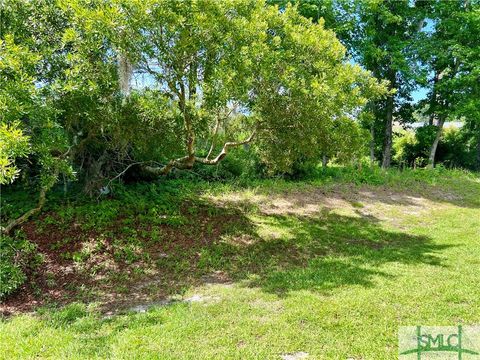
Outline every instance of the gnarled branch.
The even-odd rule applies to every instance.
[[[171,172],[174,168],[185,169],[191,167],[187,162],[190,158],[190,156],[184,156],[184,157],[176,159],[171,160],[165,165],[160,167],[148,166],[144,166],[143,169],[148,172],[154,175],[160,176],[161,175],[166,175]]]
[[[217,116],[216,123],[212,137],[212,142],[210,148],[206,157],[206,159],[208,159],[213,151],[214,148],[216,143],[216,139],[220,125],[220,118],[221,117]]]
[[[6,235],[10,234],[13,229],[21,225],[27,221],[31,217],[39,213],[42,209],[46,201],[46,195],[48,191],[54,185],[55,181],[54,180],[43,186],[40,190],[38,202],[36,207],[28,211],[24,214],[18,218],[12,220],[3,228],[0,227],[0,234],[4,234]],[[59,171],[57,167],[54,172],[54,179],[57,178]]]
[[[195,157],[195,161],[197,161],[204,164],[211,165],[215,165],[219,163],[227,154],[230,148],[246,144],[251,142],[255,136],[255,132],[253,132],[247,139],[243,141],[233,142],[226,142],[223,147],[219,154],[213,159],[208,159],[208,157],[204,158]]]
[[[157,176],[166,175],[171,172],[174,168],[181,169],[191,169],[195,161],[197,161],[200,163],[208,165],[215,165],[219,163],[227,154],[230,148],[246,144],[252,141],[255,135],[254,131],[246,140],[234,142],[226,142],[223,147],[219,154],[213,159],[195,157],[193,163],[191,160],[191,156],[189,155],[169,161],[166,165],[160,167],[148,166],[144,166],[143,169],[148,172],[152,174]]]

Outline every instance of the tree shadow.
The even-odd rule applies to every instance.
[[[397,275],[380,268],[387,263],[443,266],[440,253],[451,245],[435,244],[431,238],[383,228],[380,220],[371,215],[349,216],[337,214],[324,207],[320,212],[308,214],[266,214],[244,204],[221,204],[203,199],[197,199],[182,206],[179,215],[170,219],[139,215],[131,218],[128,226],[123,226],[121,217],[108,228],[85,232],[70,225],[51,223],[39,233],[33,221],[23,228],[26,235],[49,260],[36,274],[34,286],[24,288],[5,303],[7,311],[27,311],[46,303],[67,304],[76,301],[101,301],[104,311],[131,307],[138,304],[152,302],[182,293],[191,287],[214,282],[233,282],[250,287],[257,287],[266,292],[286,296],[292,291],[305,290],[328,293],[344,286],[374,287],[376,278],[393,278]],[[71,254],[81,254],[86,244],[94,249],[87,260],[64,257],[63,248],[51,248],[68,235]],[[130,249],[136,253],[133,261],[128,258]],[[79,260],[82,270],[77,272]]]
[[[263,218],[260,227],[268,228],[266,236],[264,230],[259,230],[259,225],[252,225],[248,243],[243,245],[235,242],[235,235],[226,240],[212,244],[209,248],[210,254],[217,254],[210,259],[217,259],[210,264],[211,271],[224,271],[235,281],[246,280],[248,286],[261,287],[264,291],[287,295],[288,291],[309,290],[328,292],[345,285],[358,285],[366,287],[374,286],[374,277],[392,277],[396,276],[377,269],[382,265],[388,263],[417,264],[427,264],[433,266],[444,266],[438,254],[451,245],[437,245],[428,237],[408,234],[384,229],[376,218],[373,222],[371,217],[354,217],[339,215],[325,211],[317,217],[299,216],[271,215]],[[220,264],[220,256],[224,259]]]

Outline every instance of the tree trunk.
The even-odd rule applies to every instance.
[[[382,168],[386,169],[390,167],[391,161],[392,136],[393,119],[394,95],[389,95],[387,99],[386,110],[386,121],[385,134],[384,147],[382,164]]]
[[[370,143],[370,160],[371,166],[373,166],[375,162],[375,133],[374,122],[372,122],[370,129],[371,138]]]
[[[186,88],[184,83],[181,80],[179,83],[180,90],[179,94],[179,110],[183,113],[185,133],[186,137],[186,143],[187,157],[184,162],[187,167],[191,168],[195,161],[195,135],[192,123],[192,120],[190,111],[187,107]],[[189,96],[192,95],[192,91],[194,91],[192,88],[188,87]]]
[[[328,163],[328,157],[325,155],[323,155],[322,158],[322,168],[326,168]]]
[[[118,63],[117,68],[119,80],[119,84],[120,90],[122,95],[126,97],[130,94],[131,83],[131,79],[133,74],[133,68],[127,57],[124,54],[119,52],[117,58]]]
[[[443,127],[445,120],[446,116],[442,114],[439,118],[438,123],[438,127],[435,139],[431,147],[428,163],[428,167],[433,168],[435,165],[435,156],[439,141],[441,137],[443,131]]]
[[[437,100],[437,90],[436,92],[437,85],[439,78],[440,72],[436,71],[434,76],[433,83],[433,87],[432,96],[430,102],[430,113],[431,111],[429,118],[429,125],[433,125],[435,115]]]
[[[476,167],[479,172],[480,170],[480,128],[478,131],[477,138],[476,155]]]

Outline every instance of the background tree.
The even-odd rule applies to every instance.
[[[480,44],[480,26],[479,3],[467,1],[431,1],[427,16],[432,25],[432,29],[429,35],[422,44],[422,56],[431,76],[429,80],[430,90],[427,100],[420,105],[428,104],[426,112],[430,117],[430,125],[435,124],[437,128],[435,137],[431,145],[428,161],[430,167],[434,166],[436,151],[442,134],[444,122],[448,119],[454,120],[462,118],[468,118],[470,122],[478,117],[478,100]]]
[[[361,122],[368,127],[373,140],[370,145],[371,150],[371,160],[376,152],[381,154],[383,168],[390,167],[393,130],[393,121],[404,122],[410,122],[413,109],[411,102],[411,94],[422,74],[422,70],[415,49],[416,40],[422,35],[420,31],[425,25],[424,19],[426,3],[422,2],[379,0],[358,1],[354,0],[271,0],[272,3],[277,3],[283,6],[288,3],[298,4],[299,13],[316,21],[324,19],[326,26],[334,30],[347,49],[352,59],[366,69],[371,71],[375,77],[389,81],[390,94],[386,97],[371,103],[369,109],[369,114],[373,116],[373,120]]]
[[[399,122],[406,121],[411,117],[411,93],[416,85],[416,80],[420,72],[413,49],[414,41],[423,25],[423,14],[408,1],[360,1],[355,3],[356,12],[358,19],[348,37],[353,54],[354,59],[370,70],[376,77],[388,80],[392,93],[384,100],[375,102],[374,112],[376,119],[376,128],[383,128],[383,138],[382,167],[386,168],[390,166],[392,141],[393,132],[392,127],[394,119]]]

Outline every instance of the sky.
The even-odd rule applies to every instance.
[[[421,100],[425,99],[428,91],[428,89],[423,87],[416,90],[412,93],[413,101],[413,103],[417,103]]]

